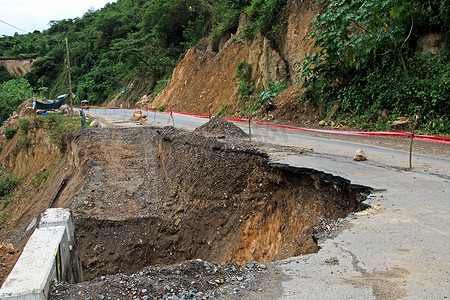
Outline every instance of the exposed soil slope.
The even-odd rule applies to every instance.
[[[19,132],[11,140],[6,140],[4,136],[0,136],[0,142],[3,147],[0,153],[0,158],[2,174],[16,174],[19,179],[19,184],[12,194],[2,200],[0,212],[0,242],[13,244],[14,252],[0,254],[0,261],[4,264],[0,270],[0,282],[1,284],[14,265],[22,249],[39,221],[39,217],[49,206],[53,198],[64,179],[70,178],[73,170],[67,159],[69,155],[63,155],[55,145],[51,143],[44,129],[35,127],[27,133],[30,139],[29,147],[21,148],[18,143],[21,137]],[[18,118],[10,118],[0,130],[3,131],[7,127],[18,127]],[[67,190],[63,189],[61,195],[67,193]],[[66,186],[69,191],[74,188]]]
[[[299,77],[298,71],[305,57],[314,50],[312,45],[306,38],[308,34],[308,25],[314,17],[314,1],[288,0],[289,20],[286,30],[285,40],[279,45],[280,49],[274,49],[268,39],[259,35],[250,43],[243,39],[241,29],[246,23],[245,17],[241,17],[240,26],[236,33],[224,35],[226,42],[205,44],[206,42],[201,43],[187,52],[183,61],[176,67],[166,88],[147,104],[152,107],[164,106],[168,108],[185,112],[198,113],[208,113],[209,107],[212,114],[216,114],[221,110],[228,114],[235,111],[240,111],[245,104],[240,98],[237,89],[240,80],[235,78],[238,63],[244,61],[250,64],[251,80],[257,93],[271,82],[287,81],[291,83],[296,81]],[[277,105],[284,105],[289,102],[291,107],[298,102],[298,94],[291,91],[285,91],[283,98],[277,99]],[[283,114],[288,119],[298,111],[296,110],[284,109]],[[306,114],[304,118],[311,117],[311,114]]]
[[[39,58],[32,58],[30,59],[4,59],[0,60],[0,63],[4,64],[7,70],[11,73],[18,76],[23,76],[32,69],[31,68],[31,67],[34,61],[38,59]]]

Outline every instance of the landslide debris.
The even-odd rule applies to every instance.
[[[131,121],[138,122],[143,122],[147,120],[147,116],[141,111],[135,111],[130,119]]]
[[[49,293],[49,299],[125,299],[199,299],[214,298],[227,295],[243,296],[244,291],[254,290],[254,285],[260,281],[262,277],[269,272],[267,265],[255,263],[248,263],[242,266],[235,263],[230,263],[221,265],[204,261],[199,258],[174,265],[157,265],[146,267],[134,274],[130,275],[121,274],[102,276],[91,281],[72,285],[61,283],[54,284]]]
[[[218,139],[195,133],[189,133],[169,127],[161,129],[146,127],[131,129],[86,129],[76,142],[73,150],[75,167],[80,172],[69,179],[68,186],[75,186],[75,181],[79,184],[73,197],[58,201],[58,206],[70,208],[74,213],[77,239],[84,271],[84,277],[90,280],[102,275],[119,273],[132,274],[146,266],[158,264],[172,264],[198,258],[208,261],[222,263],[233,262],[242,263],[271,261],[318,250],[311,227],[322,219],[335,219],[345,217],[349,212],[360,210],[363,206],[357,192],[349,182],[343,179],[305,169],[270,163],[268,155],[246,140],[238,139]]]
[[[75,219],[75,233],[83,267],[85,282],[75,285],[57,284],[51,289],[53,299],[111,299],[134,298],[147,299],[176,297],[196,299],[249,292],[253,283],[263,279],[267,270],[262,263],[319,250],[315,240],[313,226],[323,219],[331,220],[345,217],[349,212],[360,210],[363,206],[355,188],[346,180],[306,169],[271,163],[268,154],[262,151],[257,144],[238,138],[217,138],[199,130],[189,133],[170,127],[162,128],[145,127],[141,128],[95,128],[82,130],[70,147],[68,158],[71,172],[65,189],[53,206],[71,208]],[[223,134],[223,127],[214,123],[228,124],[217,119],[210,123]]]
[[[248,138],[248,136],[242,129],[230,122],[221,118],[220,116],[214,116],[211,120],[199,127],[194,130],[194,132],[202,134],[206,134],[208,136],[219,137],[221,138],[226,137],[231,138],[229,137],[242,138]]]

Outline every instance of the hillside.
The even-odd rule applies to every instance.
[[[294,82],[300,78],[297,72],[305,57],[312,52],[312,45],[306,40],[308,32],[308,25],[315,15],[313,5],[308,1],[290,1],[288,9],[295,13],[290,14],[284,38],[281,42],[279,52],[274,48],[268,38],[259,33],[251,43],[243,38],[243,29],[249,21],[244,14],[241,18],[239,26],[236,32],[222,38],[222,42],[215,45],[211,43],[201,42],[187,52],[184,59],[177,65],[167,86],[155,97],[149,101],[143,101],[139,103],[153,107],[164,106],[176,110],[193,113],[208,113],[209,107],[212,114],[223,113],[229,115],[242,110],[244,106],[248,105],[258,97],[252,94],[252,99],[243,100],[239,93],[238,85],[241,80],[236,74],[239,63],[247,62],[249,70],[249,81],[255,91],[261,91],[269,88],[269,83],[288,82]],[[285,102],[298,101],[298,92],[292,97],[284,97]],[[299,85],[293,89],[300,89]],[[282,105],[283,101],[276,104]]]
[[[56,21],[47,31],[0,38],[0,57],[40,57],[25,76],[36,92],[44,92],[49,99],[67,91],[68,76],[65,64],[65,39],[68,38],[72,71],[72,88],[78,100],[89,99],[91,104],[129,107],[140,106],[162,110],[172,109],[194,113],[210,113],[232,116],[246,116],[279,122],[325,124],[342,128],[355,127],[368,130],[389,130],[398,117],[409,119],[419,116],[418,128],[422,132],[447,135],[450,131],[449,70],[449,36],[450,14],[446,1],[366,0],[354,4],[334,1],[296,0],[239,1],[198,0],[142,1],[120,0],[95,11],[89,11],[79,18]]]

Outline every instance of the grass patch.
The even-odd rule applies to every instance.
[[[81,121],[80,117],[65,117],[58,114],[50,114],[44,117],[45,127],[47,131],[47,134],[50,138],[52,143],[56,145],[63,154],[66,151],[68,146],[73,138],[75,130],[81,127]]]
[[[0,197],[3,197],[9,194],[17,186],[19,182],[19,177],[15,174],[6,174],[0,176]]]
[[[7,140],[8,139],[12,139],[15,135],[17,132],[17,128],[12,127],[8,127],[4,129],[4,134]]]
[[[48,171],[44,170],[37,173],[31,182],[33,188],[36,188],[40,186],[44,183],[45,183],[48,178],[50,174],[50,171]]]

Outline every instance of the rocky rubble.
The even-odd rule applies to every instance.
[[[147,120],[147,116],[141,111],[135,111],[130,119],[131,121],[138,122],[142,122]]]
[[[221,138],[229,137],[242,138],[248,138],[248,136],[242,129],[230,122],[223,119],[220,116],[216,116],[209,121],[201,126],[196,128],[194,132],[198,133],[207,134],[205,135]]]
[[[339,232],[343,229],[344,229],[345,223],[345,219],[343,218],[339,218],[335,220],[333,220],[322,218],[312,227],[312,233],[315,239],[319,240],[323,240],[328,238],[332,238],[336,237]],[[353,213],[350,214],[353,215]]]
[[[248,263],[242,266],[235,263],[230,263],[221,265],[198,259],[194,259],[175,265],[164,266],[158,265],[147,267],[132,275],[119,274],[100,277],[91,281],[77,284],[55,283],[51,288],[48,299],[177,299],[206,299],[215,298],[225,295],[241,296],[250,291],[259,292],[254,290],[255,283],[259,282],[268,271],[267,265],[256,263]]]

